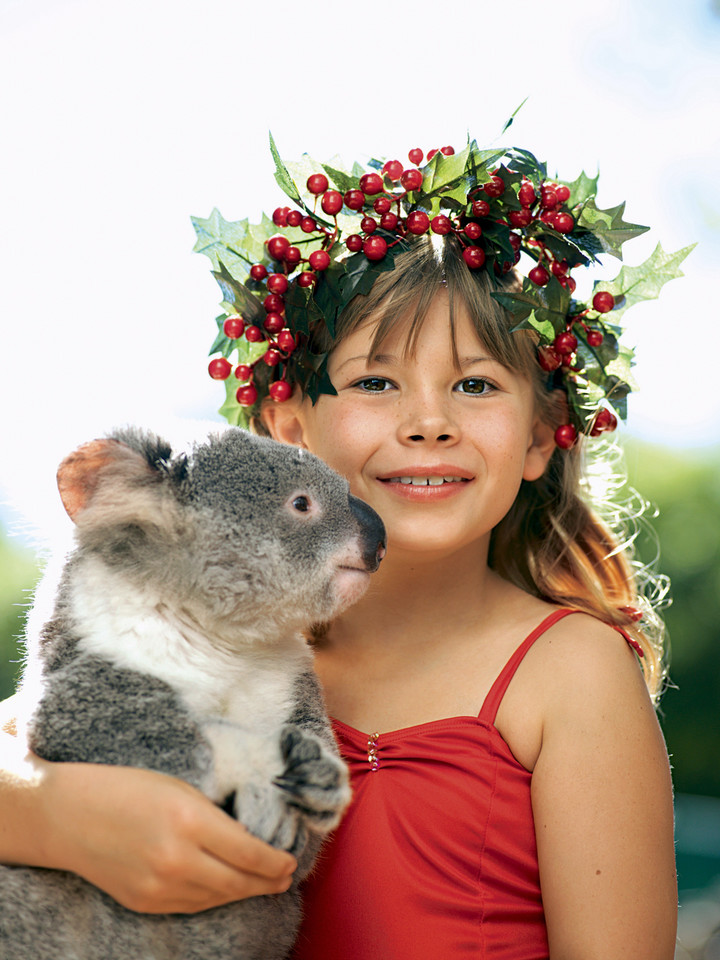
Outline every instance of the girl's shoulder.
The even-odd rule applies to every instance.
[[[592,737],[602,729],[646,727],[650,716],[654,719],[654,710],[637,657],[623,635],[613,627],[588,614],[574,612],[551,623],[534,641],[517,669],[498,710],[496,725],[521,763],[528,769],[533,770],[542,749],[550,741],[587,735]],[[548,606],[546,617],[559,608]]]

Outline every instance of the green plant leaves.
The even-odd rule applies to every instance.
[[[616,325],[627,309],[641,301],[658,297],[663,286],[669,281],[683,276],[683,272],[679,269],[680,265],[694,248],[695,244],[687,246],[673,253],[666,253],[659,243],[649,258],[638,266],[623,266],[618,275],[613,281],[600,281],[595,283],[593,293],[604,291],[610,292],[616,300],[616,308],[606,317]]]
[[[622,244],[646,232],[650,227],[624,222],[622,218],[625,207],[624,202],[614,207],[603,210],[597,207],[593,198],[589,197],[585,200],[577,221],[577,226],[588,230],[592,232],[604,251],[621,260],[622,260]]]

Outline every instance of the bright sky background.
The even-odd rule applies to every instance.
[[[531,150],[564,179],[601,170],[599,203],[607,207],[627,199],[627,220],[651,225],[652,232],[626,245],[625,262],[639,264],[659,242],[670,252],[698,240],[681,279],[666,285],[660,299],[628,313],[628,341],[637,343],[640,393],[630,401],[630,432],[645,439],[680,447],[720,444],[720,363],[717,359],[720,291],[720,9],[710,0],[605,0],[601,3],[463,0],[399,3],[266,0],[122,0],[0,0],[0,272],[0,499],[5,517],[47,527],[62,515],[54,485],[55,465],[74,445],[129,421],[160,430],[185,418],[214,419],[224,391],[205,374],[220,295],[206,258],[194,255],[190,214],[206,217],[216,205],[228,220],[257,216],[282,202],[267,145],[269,128],[288,160],[306,151],[318,159],[407,156],[408,148],[464,144],[467,133],[489,146],[520,101],[529,97],[505,141]],[[621,264],[607,257],[607,277],[614,278]]]

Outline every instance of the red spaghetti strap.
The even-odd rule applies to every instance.
[[[500,704],[509,684],[525,655],[537,639],[559,620],[571,614],[581,612],[576,610],[566,608],[562,608],[554,611],[545,618],[516,649],[492,686],[483,704],[478,719],[494,724]]]

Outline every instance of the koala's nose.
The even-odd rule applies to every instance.
[[[378,514],[365,502],[351,495],[349,499],[351,511],[358,522],[360,530],[362,557],[366,567],[371,572],[375,572],[386,551],[386,535],[384,525]]]

